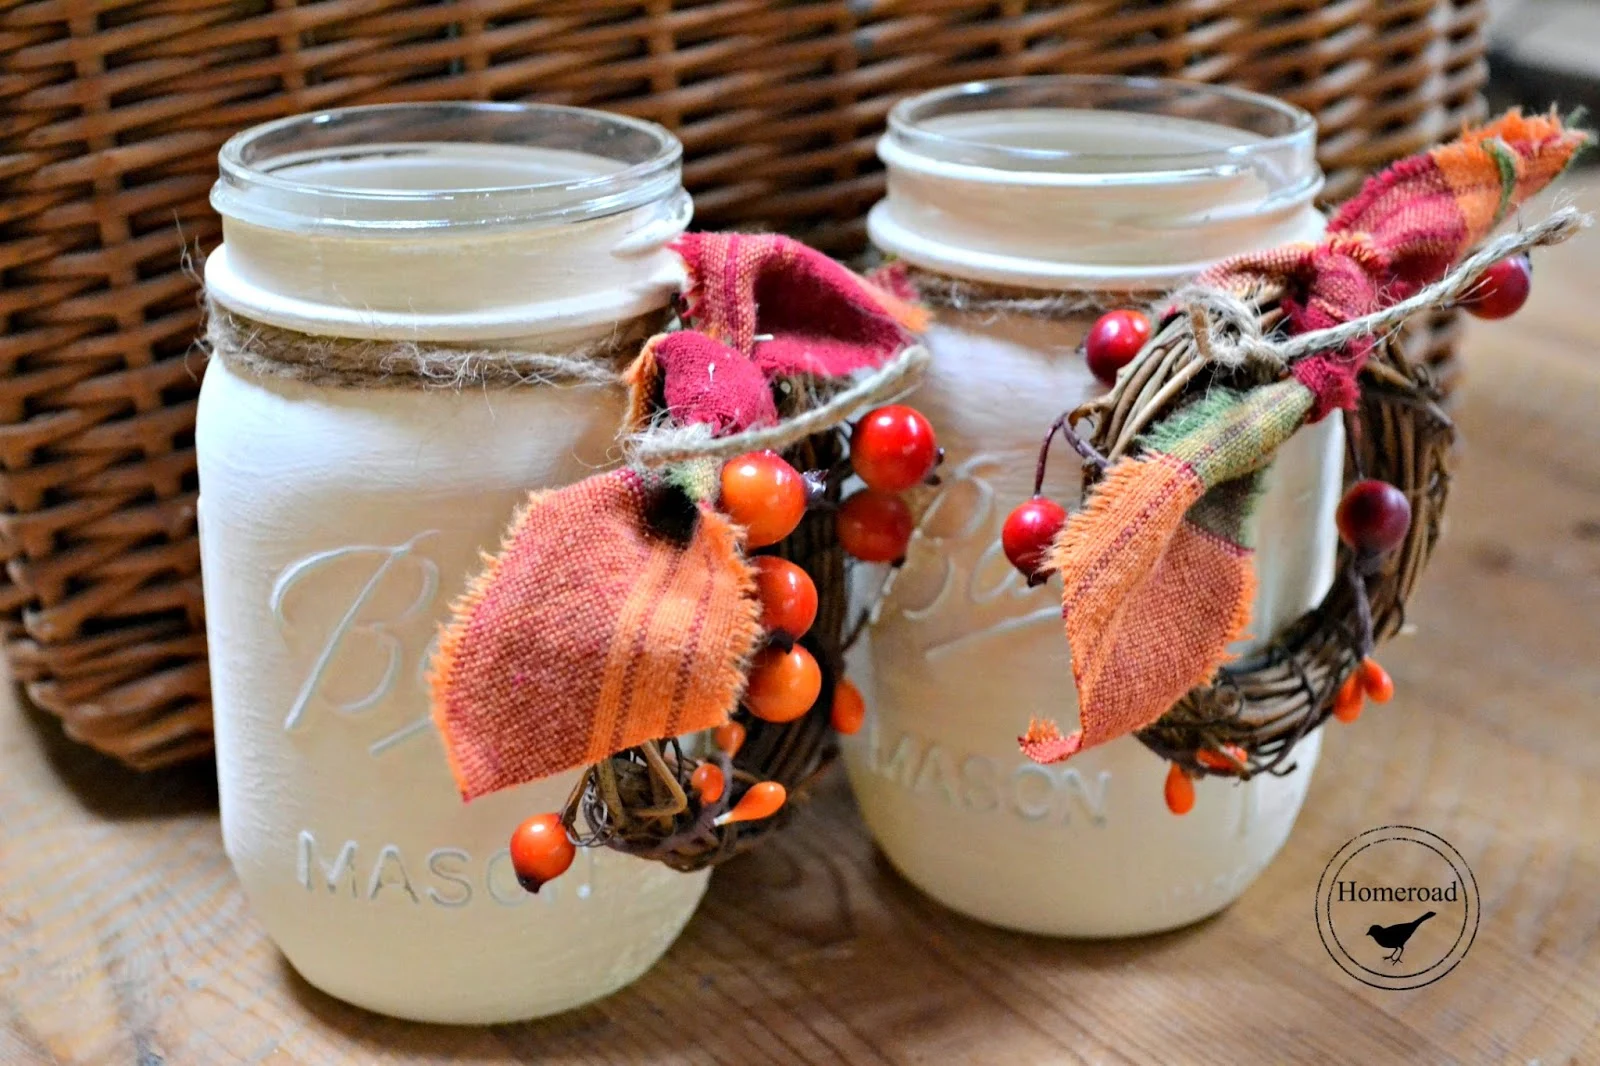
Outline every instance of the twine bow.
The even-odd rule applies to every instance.
[[[1470,296],[1488,267],[1506,258],[1564,242],[1592,224],[1592,216],[1565,205],[1534,225],[1516,230],[1489,241],[1438,280],[1400,301],[1337,325],[1283,337],[1269,337],[1264,333],[1259,309],[1233,292],[1206,285],[1189,285],[1177,291],[1171,301],[1184,309],[1191,320],[1195,340],[1206,361],[1226,368],[1237,368],[1251,361],[1279,369],[1308,356],[1342,348],[1359,339],[1385,336],[1418,314],[1453,306]]]

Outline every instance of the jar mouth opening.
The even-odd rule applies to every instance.
[[[327,110],[289,117],[247,129],[226,141],[219,153],[219,178],[211,193],[212,204],[223,215],[264,226],[305,231],[388,231],[577,222],[614,215],[674,197],[681,188],[682,145],[673,134],[656,123],[589,109],[545,104],[454,102],[370,105]]]
[[[1239,89],[1166,79],[1094,75],[1020,76],[952,85],[902,100],[889,112],[887,144],[896,155],[906,152],[946,164],[1039,178],[1113,177],[1123,181],[1225,171],[1255,166],[1259,160],[1276,160],[1275,171],[1289,161],[1321,183],[1315,161],[1316,121],[1307,111],[1275,98]],[[1082,135],[1063,128],[1057,136],[1040,137],[1037,130],[1011,136],[984,121],[1018,113],[1131,113],[1175,122],[1171,129],[1142,138],[1131,130],[1114,149],[1074,143]],[[1185,125],[1181,120],[1210,126],[1210,137],[1171,135]],[[1234,131],[1237,136],[1218,138],[1222,131]]]

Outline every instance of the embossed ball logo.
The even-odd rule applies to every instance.
[[[1328,863],[1318,884],[1315,909],[1317,928],[1328,954],[1348,975],[1372,987],[1393,990],[1420,988],[1444,977],[1465,957],[1476,936],[1480,912],[1478,889],[1470,869],[1457,849],[1438,835],[1415,827],[1394,825],[1370,829],[1347,842]]]

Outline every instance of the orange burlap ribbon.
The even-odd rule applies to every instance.
[[[433,672],[434,713],[462,793],[468,799],[605,757],[642,741],[714,727],[727,719],[744,683],[743,665],[761,635],[753,574],[738,551],[733,527],[717,513],[703,508],[686,543],[652,531],[648,513],[659,487],[633,470],[617,470],[566,487],[533,495],[514,521],[499,553],[455,607],[455,619],[441,641]]]

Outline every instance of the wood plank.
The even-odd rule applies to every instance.
[[[1056,942],[994,931],[941,910],[898,879],[865,839],[842,779],[832,778],[787,838],[718,872],[702,910],[658,969],[610,1001],[545,1022],[483,1029],[427,1027],[377,1017],[328,999],[294,976],[256,925],[222,854],[209,765],[140,777],[66,742],[54,720],[32,711],[0,714],[0,1062],[157,1064],[442,1062],[667,1063],[1404,1062],[1600,1062],[1600,632],[1600,319],[1594,307],[1600,240],[1590,234],[1543,257],[1532,304],[1518,319],[1471,330],[1457,415],[1466,439],[1444,544],[1412,608],[1416,631],[1384,652],[1400,695],[1353,726],[1333,728],[1306,810],[1284,853],[1236,907],[1179,933],[1115,943]],[[1401,820],[1440,832],[1467,856],[1482,892],[1483,922],[1469,957],[1443,981],[1414,992],[1382,992],[1351,981],[1325,955],[1310,915],[1318,875],[1338,846],[1365,828]],[[1600,204],[1600,174],[1577,181],[1579,203]]]

